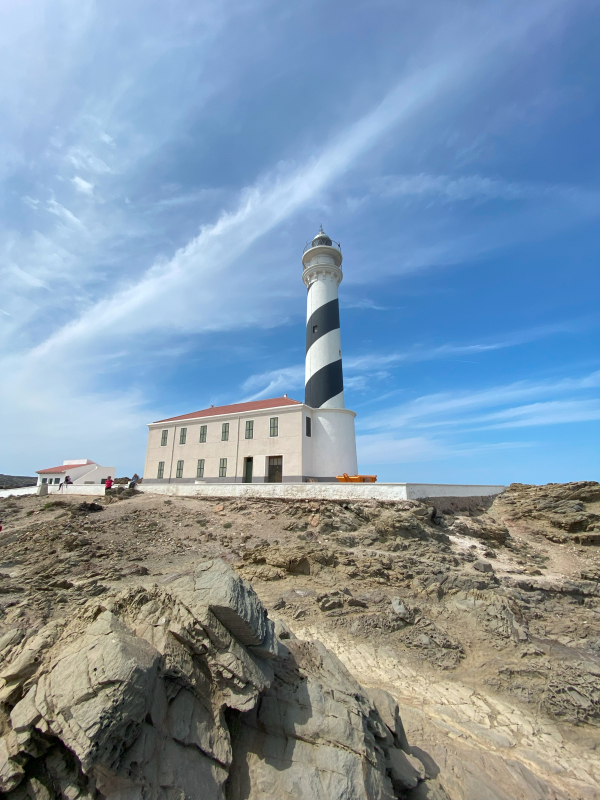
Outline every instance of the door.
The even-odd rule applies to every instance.
[[[243,483],[252,483],[253,465],[253,457],[248,457],[244,459],[244,464]]]
[[[273,457],[268,457],[268,483],[278,483],[282,482],[282,462],[283,460],[281,456],[277,456]]]

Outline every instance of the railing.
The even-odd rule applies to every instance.
[[[314,240],[309,240],[306,244],[303,250],[303,254],[308,250],[312,248],[313,246],[312,242],[315,240],[313,239]],[[330,245],[325,245],[335,247],[341,254],[341,246],[339,242],[334,242],[332,239],[332,244]],[[323,246],[321,245],[314,245],[315,247],[319,246]]]

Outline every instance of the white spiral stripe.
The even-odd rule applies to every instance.
[[[319,370],[334,361],[338,360],[341,356],[341,340],[340,329],[336,328],[321,337],[314,342],[306,354],[305,375],[305,383]]]

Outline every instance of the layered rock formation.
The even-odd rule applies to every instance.
[[[366,796],[381,773],[386,790],[422,800],[446,795],[454,800],[563,800],[600,798],[600,552],[597,546],[600,485],[583,482],[542,487],[514,485],[498,498],[450,498],[396,503],[173,498],[122,491],[89,503],[80,498],[0,497],[0,746],[4,785],[18,798],[102,796],[99,786],[119,797],[140,794],[130,775],[159,774],[160,792],[183,798],[187,790],[168,774],[168,765],[197,752],[209,761],[207,780],[226,796],[315,796],[315,780],[325,794],[336,791],[343,797]],[[136,687],[153,668],[144,647],[158,654],[157,681],[168,695],[164,720],[142,705],[131,730],[121,717],[120,678],[95,682],[99,664],[85,667],[91,687],[81,701],[85,720],[93,697],[115,703],[97,725],[112,719],[130,762],[114,767],[84,769],[74,744],[64,743],[76,733],[71,683],[84,656],[86,636],[101,636],[95,625],[108,625],[106,636],[123,637],[120,646],[132,649]],[[355,679],[362,685],[400,747],[390,748],[374,729],[363,689],[351,690]],[[372,686],[389,691],[397,701],[412,749],[403,741],[396,717],[371,694]],[[320,641],[344,663],[353,679],[320,649]],[[232,572],[253,586],[261,603]],[[210,702],[197,707],[198,692]],[[352,725],[345,727],[338,702]],[[208,695],[197,689],[204,679]]]
[[[365,691],[335,656],[317,641],[298,641],[285,624],[272,621],[250,585],[221,560],[212,560],[158,588],[133,587],[105,603],[88,601],[72,620],[56,620],[31,637],[19,632],[5,634],[0,641],[4,709],[0,747],[0,789],[9,800],[106,797],[115,800],[194,798],[265,798],[298,799],[364,798],[390,800],[416,788],[427,777],[422,763],[411,753],[394,699],[386,691]]]

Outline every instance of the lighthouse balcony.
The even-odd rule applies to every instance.
[[[325,248],[327,247],[331,247],[335,249],[341,254],[341,246],[339,242],[335,242],[327,237],[327,240],[317,241],[317,239],[308,241],[305,246],[303,250],[303,254],[309,250],[313,248],[321,247]],[[323,236],[318,238],[324,238]]]

